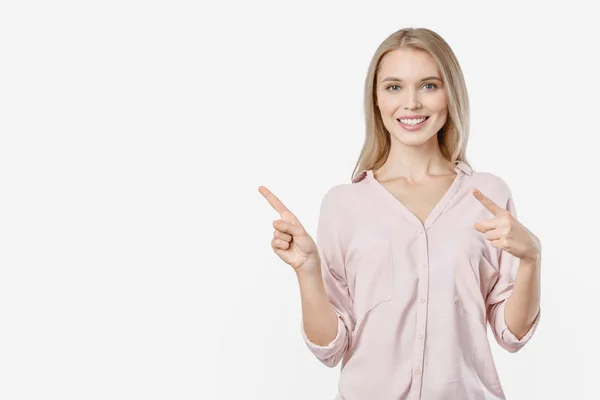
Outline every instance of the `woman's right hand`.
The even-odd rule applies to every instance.
[[[320,260],[316,244],[296,217],[270,190],[263,186],[259,186],[259,191],[279,214],[281,219],[273,221],[273,226],[275,229],[273,238],[271,242],[271,246],[275,253],[286,263],[293,267],[296,273],[308,271],[313,272],[320,272]]]

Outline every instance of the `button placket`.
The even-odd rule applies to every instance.
[[[418,229],[419,234],[418,247],[419,254],[424,254],[424,258],[421,263],[419,268],[417,289],[418,301],[416,311],[417,314],[415,330],[416,340],[414,351],[414,366],[413,370],[414,376],[414,384],[419,387],[422,383],[422,371],[424,360],[424,355],[425,335],[427,316],[427,304],[426,299],[428,295],[429,277],[427,266],[428,253],[427,248],[427,235],[422,227]]]

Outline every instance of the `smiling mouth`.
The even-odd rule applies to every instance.
[[[418,125],[426,121],[429,117],[425,117],[423,118],[407,118],[397,119],[397,121],[405,125],[414,126]]]

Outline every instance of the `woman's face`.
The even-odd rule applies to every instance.
[[[447,117],[447,104],[445,90],[434,59],[427,52],[411,49],[402,49],[389,52],[382,58],[377,76],[376,88],[377,102],[383,123],[391,135],[392,143],[395,139],[404,144],[413,146],[425,143],[432,139],[437,141],[436,134],[445,124]]]

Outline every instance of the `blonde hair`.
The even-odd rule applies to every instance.
[[[469,126],[470,110],[467,90],[463,74],[459,63],[454,53],[448,44],[440,35],[433,31],[425,28],[404,28],[390,35],[379,45],[369,65],[364,88],[365,140],[351,178],[354,179],[358,172],[369,169],[377,169],[384,164],[389,154],[391,146],[391,140],[390,135],[384,125],[377,105],[376,90],[376,80],[381,60],[389,52],[404,48],[409,48],[424,51],[431,55],[436,62],[445,88],[448,107],[448,119],[437,135],[441,151],[444,157],[452,162],[461,161],[470,166],[466,158],[466,150],[469,134]]]

